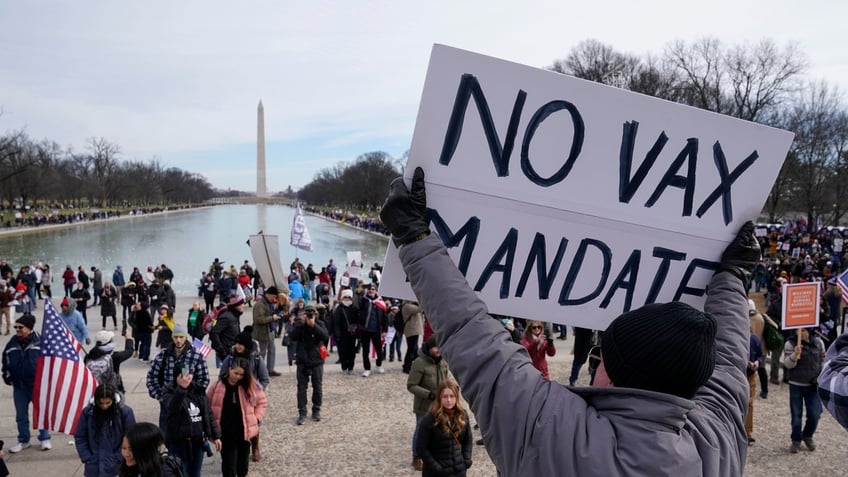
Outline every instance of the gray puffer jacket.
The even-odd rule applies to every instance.
[[[741,476],[747,452],[747,439],[743,424],[749,395],[745,371],[750,333],[745,292],[739,279],[726,272],[715,275],[710,282],[705,309],[718,320],[715,372],[691,400],[659,393],[627,388],[571,388],[542,379],[524,348],[511,340],[499,321],[489,318],[485,304],[476,295],[451,260],[439,238],[434,235],[400,248],[399,255],[410,283],[439,338],[439,348],[449,363],[480,425],[488,452],[502,476],[578,475],[582,476]]]

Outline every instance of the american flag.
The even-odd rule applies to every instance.
[[[33,397],[33,429],[44,429],[74,435],[79,415],[93,394],[96,386],[96,380],[89,370],[83,363],[77,350],[82,347],[68,331],[57,311],[49,300],[45,300],[44,315],[41,336],[40,354],[37,363]]]
[[[848,270],[847,270],[837,277],[836,281],[842,292],[842,298],[845,303],[848,304]]]
[[[209,355],[212,351],[212,348],[197,338],[193,338],[192,345],[194,349],[201,353],[205,360]]]

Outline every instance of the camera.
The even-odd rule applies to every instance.
[[[203,443],[203,449],[206,454],[207,457],[212,457],[214,454],[211,448],[210,442],[205,440]]]

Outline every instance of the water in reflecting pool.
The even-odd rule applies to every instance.
[[[304,216],[313,244],[313,252],[297,250],[288,245],[294,209],[286,206],[255,205],[225,205],[159,215],[109,221],[13,237],[0,235],[0,258],[6,259],[16,271],[24,264],[34,260],[50,264],[54,274],[54,294],[61,289],[61,273],[68,264],[75,269],[82,264],[87,270],[94,264],[104,271],[104,280],[109,280],[116,265],[122,265],[127,279],[135,265],[144,273],[148,265],[166,264],[175,274],[173,286],[178,295],[196,294],[196,285],[202,271],[206,271],[215,257],[238,268],[246,259],[253,263],[246,241],[250,235],[262,231],[280,236],[281,260],[285,270],[296,256],[306,265],[312,262],[317,273],[332,258],[342,271],[347,251],[361,251],[364,263],[364,275],[375,261],[382,264],[388,239],[309,215]]]

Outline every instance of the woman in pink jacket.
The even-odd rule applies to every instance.
[[[541,372],[545,380],[550,380],[550,376],[546,359],[546,356],[554,356],[556,352],[552,337],[544,335],[544,325],[541,321],[529,320],[520,344],[526,348],[531,358],[533,366]]]
[[[222,435],[221,457],[222,461],[222,473],[224,477],[242,477],[247,475],[250,455],[250,439],[258,434],[259,424],[263,418],[267,405],[266,397],[263,390],[250,374],[248,361],[243,358],[236,358],[224,377],[210,387],[208,393],[213,414],[221,429]]]

